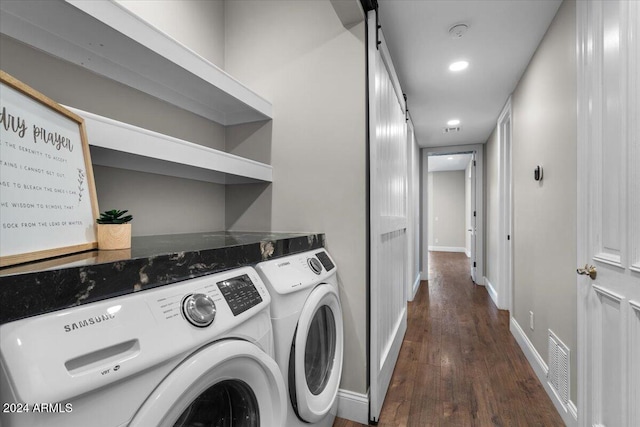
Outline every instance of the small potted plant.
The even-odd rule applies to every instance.
[[[126,249],[131,247],[131,225],[129,222],[134,218],[130,215],[124,215],[128,212],[127,210],[121,211],[116,209],[102,212],[97,220],[97,230],[98,246],[100,250],[105,250]]]

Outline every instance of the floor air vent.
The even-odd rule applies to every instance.
[[[554,390],[559,398],[564,404],[568,404],[570,393],[570,385],[569,381],[570,369],[570,353],[568,347],[549,329],[548,347],[549,355],[548,360],[549,368],[547,376],[548,382]]]

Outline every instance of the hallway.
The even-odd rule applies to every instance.
[[[510,332],[507,312],[497,310],[484,287],[472,285],[466,256],[462,253],[430,252],[431,282],[423,282],[414,301],[408,304],[408,327],[400,354],[382,410],[379,426],[553,426],[564,426],[561,419]],[[363,425],[338,418],[333,427],[358,427]]]

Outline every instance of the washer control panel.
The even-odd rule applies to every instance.
[[[176,318],[182,318],[187,320],[190,324],[200,327],[204,327],[208,326],[212,323],[219,308],[216,303],[221,302],[222,298],[216,284],[206,277],[192,280],[189,282],[182,282],[182,286],[188,288],[183,291],[179,286],[173,285],[173,292],[158,292],[159,296],[150,303],[152,309],[158,320],[170,320]],[[213,311],[213,317],[208,321],[207,311]]]
[[[150,305],[158,320],[170,320],[176,318],[181,318],[196,327],[205,328],[216,325],[221,322],[225,324],[231,322],[236,323],[232,319],[257,306],[262,307],[270,302],[266,288],[253,269],[247,267],[239,270],[224,272],[185,281],[184,285],[171,287],[175,292],[162,292],[160,297],[154,300]]]
[[[205,327],[210,325],[214,320],[216,313],[216,306],[214,301],[210,296],[200,293],[187,295],[183,301],[182,306],[183,313],[188,321],[195,326],[200,327]]]
[[[246,274],[217,282],[217,285],[220,291],[227,302],[234,316],[236,316],[262,302],[262,298],[251,279],[247,274]]]

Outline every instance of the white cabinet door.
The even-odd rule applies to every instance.
[[[640,119],[640,77],[639,60],[640,2],[624,0],[589,1],[577,3],[579,97],[578,112],[578,266],[588,263],[598,269],[596,278],[580,275],[578,281],[578,417],[580,426],[640,426]]]

